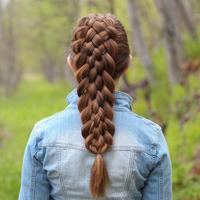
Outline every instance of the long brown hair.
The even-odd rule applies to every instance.
[[[113,93],[115,89],[115,84],[114,80],[120,77],[124,69],[128,67],[129,57],[130,52],[126,33],[123,26],[117,18],[110,13],[106,14],[90,14],[80,19],[75,27],[73,34],[70,51],[70,58],[73,62],[76,69],[75,73],[78,84],[77,91],[79,97],[78,104],[78,108],[80,112],[81,120],[83,125],[81,130],[83,138],[85,139],[85,145],[87,149],[97,155],[92,167],[91,171],[90,188],[91,193],[94,198],[106,195],[105,194],[106,185],[109,183],[109,177],[105,163],[102,154],[112,145],[115,128],[113,121],[113,106],[115,99]]]

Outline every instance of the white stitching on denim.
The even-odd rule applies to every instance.
[[[126,192],[125,188],[127,184],[128,176],[129,174],[130,176],[130,172],[132,165],[132,164],[134,160],[135,155],[133,151],[132,153],[131,151],[129,161],[127,172],[127,173],[124,185],[123,192],[124,190],[124,196],[125,194],[125,190]],[[122,199],[123,200],[123,196]]]
[[[84,147],[78,146],[78,145],[63,143],[53,142],[55,143],[47,143],[40,146],[40,148],[47,147],[52,147],[59,148],[63,149],[72,148],[80,150],[90,152]],[[152,155],[147,152],[147,149],[142,149],[141,147],[133,146],[127,146],[123,145],[125,146],[112,146],[111,149],[108,149],[107,152],[114,150],[129,151],[137,151],[142,152],[149,155]]]
[[[62,158],[61,154],[61,150],[59,148],[59,161],[58,162],[59,176],[61,186],[61,190],[66,192],[64,184],[64,181],[62,175],[63,166],[61,156]]]
[[[31,191],[30,198],[31,200],[35,200],[35,194],[36,180],[35,181],[36,177],[36,166],[34,162],[33,163],[32,171],[31,178]]]

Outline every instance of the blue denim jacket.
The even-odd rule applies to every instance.
[[[19,200],[47,200],[51,199],[58,200],[92,200],[89,190],[89,186],[90,172],[95,156],[85,148],[84,141],[81,135],[81,120],[77,105],[78,96],[76,87],[67,95],[68,106],[64,110],[44,119],[36,123],[31,133],[25,150],[23,162]],[[172,173],[171,162],[167,144],[161,129],[159,125],[143,117],[138,115],[132,111],[132,97],[126,93],[121,91],[115,91],[114,116],[115,132],[112,148],[103,154],[104,159],[106,163],[110,179],[110,184],[107,188],[105,198],[97,198],[100,200],[172,200]]]

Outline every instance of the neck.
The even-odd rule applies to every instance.
[[[119,77],[118,79],[114,79],[115,86],[116,85],[117,85],[119,81]]]

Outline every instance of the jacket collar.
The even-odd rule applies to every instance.
[[[133,98],[128,94],[124,92],[117,90],[115,90],[113,94],[115,98],[114,106],[112,107],[116,107],[120,108],[119,107],[123,108],[123,107],[127,108],[131,110],[132,108],[131,106],[133,102]],[[66,97],[66,100],[68,104],[73,104],[77,105],[78,99],[79,98],[77,92],[77,88],[75,88],[71,90]]]

